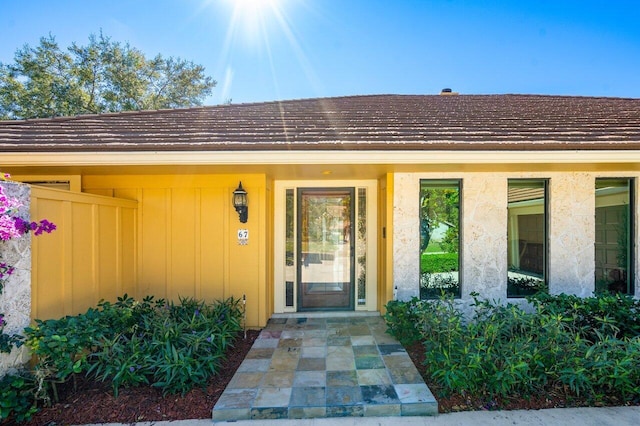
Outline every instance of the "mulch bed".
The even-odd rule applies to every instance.
[[[219,374],[210,380],[207,388],[197,388],[184,395],[169,395],[164,397],[161,391],[148,386],[122,389],[116,399],[109,384],[91,381],[82,378],[78,379],[75,392],[72,385],[60,386],[59,391],[60,402],[43,409],[33,416],[30,422],[20,424],[30,426],[50,426],[98,423],[130,423],[135,422],[192,419],[211,419],[213,407],[254,342],[260,331],[248,330],[246,340],[240,336],[228,354]],[[439,409],[440,413],[474,410],[504,410],[572,407],[593,405],[588,401],[571,399],[560,392],[531,398],[507,398],[487,400],[475,399],[457,393],[447,398],[438,398]],[[407,348],[408,353],[434,394],[438,394],[438,387],[429,381],[424,366],[424,353],[421,345],[417,344]],[[613,397],[601,405],[620,405]],[[15,424],[4,421],[2,426]]]
[[[228,352],[226,361],[222,364],[219,374],[212,378],[206,388],[196,388],[184,395],[168,395],[164,397],[161,390],[147,386],[120,389],[118,398],[114,397],[112,389],[109,384],[79,378],[74,392],[73,385],[59,386],[59,402],[42,409],[32,417],[31,421],[19,425],[36,426],[74,425],[97,423],[124,423],[188,419],[211,419],[213,407],[259,334],[257,330],[248,330],[246,340],[241,336],[235,340],[234,347]]]

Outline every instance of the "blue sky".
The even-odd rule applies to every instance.
[[[128,42],[150,57],[159,54],[183,58],[205,66],[206,72],[219,83],[204,104],[217,104],[229,99],[237,103],[316,97],[387,93],[410,94],[437,94],[444,86],[464,94],[520,93],[628,97],[640,98],[640,1],[497,0],[489,1],[427,0],[262,0],[262,7],[243,0],[0,0],[0,63],[12,62],[15,50],[25,44],[37,45],[40,37],[51,33],[64,48],[74,41],[85,44],[89,34],[101,31],[116,41]]]

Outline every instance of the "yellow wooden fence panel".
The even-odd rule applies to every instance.
[[[57,231],[32,239],[32,318],[47,319],[82,313],[102,299],[114,301],[116,297],[127,292],[131,294],[135,292],[136,274],[136,234],[137,202],[133,201],[33,186],[31,197],[31,210],[32,220],[48,219],[56,224]]]

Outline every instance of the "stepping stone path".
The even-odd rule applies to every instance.
[[[351,314],[347,316],[274,317],[269,320],[213,409],[213,421],[229,421],[255,419],[283,419],[359,416],[415,416],[436,415],[438,410],[436,401],[405,350],[394,337],[386,333],[386,325],[380,316]]]

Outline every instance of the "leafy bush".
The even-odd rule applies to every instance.
[[[157,300],[150,296],[139,302],[125,295],[115,303],[103,302],[81,315],[65,317],[57,320],[36,321],[36,327],[25,329],[26,341],[36,356],[35,372],[44,386],[48,384],[57,400],[56,384],[74,378],[76,374],[85,373],[99,380],[111,381],[116,396],[120,387],[147,384],[161,388],[166,393],[186,392],[195,386],[202,385],[216,372],[228,346],[241,328],[242,313],[239,300],[229,299],[208,304],[194,299],[181,299],[179,303],[166,303],[163,299]]]
[[[18,347],[22,346],[23,342],[23,336],[14,334],[9,335],[4,333],[4,330],[6,325],[6,321],[4,317],[4,314],[0,313],[0,353],[10,353],[14,347]]]
[[[421,256],[420,283],[420,299],[431,299],[436,298],[444,292],[452,295],[458,297],[460,296],[460,289],[458,277],[453,274],[459,270],[459,258],[457,253],[426,253]]]
[[[475,313],[473,319],[467,320],[452,298],[447,296],[436,300],[427,301],[393,302],[386,316],[391,332],[406,341],[407,334],[411,340],[417,332],[425,347],[425,363],[429,375],[440,387],[443,395],[454,393],[470,394],[490,399],[497,395],[507,397],[513,395],[524,396],[548,392],[568,392],[598,401],[607,396],[615,395],[623,401],[637,401],[640,390],[640,337],[617,337],[609,331],[618,329],[605,321],[593,333],[585,334],[583,326],[577,326],[573,317],[543,309],[535,313],[528,313],[513,304],[503,305],[475,298]],[[544,298],[547,306],[555,306],[553,300]],[[595,340],[587,339],[586,334]]]
[[[4,333],[0,330],[0,353],[11,353],[13,347],[20,347],[23,342],[22,336],[16,335],[9,335]]]
[[[455,297],[460,297],[460,287],[457,273],[448,272],[444,273],[424,273],[420,275],[420,285],[419,289],[420,299],[434,299],[446,294]]]
[[[510,274],[508,275],[507,292],[508,297],[523,297],[533,295],[541,291],[546,291],[547,287],[544,280],[536,277],[528,276],[514,276]]]
[[[12,418],[17,422],[28,421],[37,410],[36,405],[36,392],[37,388],[36,381],[27,371],[21,371],[16,374],[6,374],[0,381],[0,420]]]
[[[49,379],[63,382],[74,373],[79,373],[86,370],[87,364],[87,356],[91,350],[99,345],[101,340],[113,332],[103,321],[104,317],[99,310],[91,308],[84,314],[76,316],[69,316],[55,320],[35,320],[36,326],[25,329],[27,344],[37,358],[36,368],[45,377]]]
[[[615,337],[633,337],[640,336],[640,301],[626,295],[603,293],[593,297],[581,298],[577,296],[562,294],[553,296],[545,293],[541,293],[528,298],[541,314],[552,315],[561,315],[566,318],[570,318],[576,329],[582,336],[593,342],[599,338],[596,332]]]
[[[181,299],[179,304],[172,303],[143,314],[135,326],[120,333],[104,343],[100,349],[90,356],[89,374],[98,379],[111,381],[116,395],[121,386],[134,386],[142,384],[149,384],[162,389],[164,393],[185,393],[195,386],[204,386],[210,377],[216,373],[227,349],[241,327],[242,312],[239,306],[239,300],[229,299],[225,301],[209,304],[191,299]]]
[[[35,320],[36,326],[25,328],[26,343],[31,349],[37,360],[35,368],[40,378],[51,384],[58,382],[64,382],[75,374],[86,372],[88,367],[87,356],[98,349],[103,343],[133,326],[139,319],[136,313],[149,310],[153,303],[153,297],[145,298],[142,303],[136,302],[125,294],[114,304],[107,302],[98,303],[98,308],[89,308],[86,313],[74,316],[67,316],[60,319],[40,320]]]
[[[421,255],[421,273],[434,273],[456,271],[459,269],[458,253],[439,253],[435,254],[428,253]]]
[[[393,335],[404,345],[410,345],[420,341],[421,335],[417,327],[420,312],[422,303],[419,299],[414,297],[408,302],[392,300],[387,303],[384,318],[388,327],[388,332]]]

